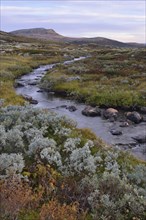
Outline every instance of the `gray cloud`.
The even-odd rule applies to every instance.
[[[100,35],[113,38],[116,37],[117,40],[126,41],[132,41],[145,42],[145,3],[143,0],[135,1],[131,0],[123,1],[103,1],[87,1],[89,0],[79,1],[39,1],[22,1],[17,0],[11,1],[12,0],[6,1],[2,0],[1,12],[1,24],[2,30],[9,31],[17,29],[37,27],[53,28],[61,34],[68,36],[77,36],[95,37]]]

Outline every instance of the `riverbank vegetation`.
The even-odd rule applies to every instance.
[[[23,98],[17,95],[16,94],[14,89],[15,83],[15,79],[19,77],[24,74],[26,74],[30,72],[35,68],[39,67],[41,65],[56,63],[71,59],[73,57],[77,55],[79,56],[83,54],[83,52],[78,50],[74,51],[71,46],[69,47],[63,44],[59,44],[50,42],[45,43],[36,41],[37,42],[17,42],[17,38],[15,40],[8,42],[3,41],[1,45],[1,51],[0,58],[1,62],[0,75],[0,98],[5,100],[5,105],[14,104],[14,105],[21,104],[19,105],[24,104],[24,102]]]
[[[145,49],[129,49],[125,48],[115,49],[101,49],[97,48],[96,50],[90,50],[91,57],[85,59],[71,64],[66,66],[57,66],[59,67],[48,71],[48,73],[42,80],[41,86],[44,88],[56,91],[58,93],[64,94],[80,101],[86,102],[88,104],[103,106],[114,106],[118,107],[125,106],[142,106],[146,105],[146,83],[145,79],[146,75],[145,54]]]

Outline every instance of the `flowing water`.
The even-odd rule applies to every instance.
[[[127,127],[122,128],[122,135],[117,136],[111,134],[110,130],[113,128],[119,128],[120,122],[110,122],[99,117],[87,117],[81,114],[81,111],[85,108],[85,104],[80,103],[64,98],[56,96],[54,93],[49,93],[44,91],[40,91],[39,85],[38,85],[42,77],[46,74],[47,70],[53,68],[57,64],[51,64],[47,65],[44,65],[23,76],[16,81],[23,85],[16,88],[17,95],[18,94],[31,96],[33,99],[38,101],[38,104],[32,106],[36,108],[46,108],[52,110],[60,115],[64,115],[69,117],[77,122],[77,127],[82,128],[90,128],[93,132],[107,143],[116,146],[120,146],[121,149],[127,150],[134,154],[141,159],[146,160],[146,148],[145,144],[137,144],[132,137],[137,136],[146,131],[146,122],[145,122]],[[75,59],[71,61],[65,61],[64,64],[66,65],[84,58],[86,57],[75,58]],[[65,106],[74,106],[78,109],[71,113]]]

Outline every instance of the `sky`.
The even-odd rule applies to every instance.
[[[18,0],[1,0],[1,27],[0,29],[7,32],[20,29],[35,28],[42,27],[48,29],[54,29],[56,32],[65,36],[74,37],[104,37],[117,40],[124,42],[131,42],[146,43],[145,27],[146,25],[145,21],[146,17],[146,5],[145,0],[63,0]]]

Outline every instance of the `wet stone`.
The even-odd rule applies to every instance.
[[[101,109],[100,111],[99,107],[95,106],[97,107],[86,106],[82,111],[82,114],[86,116],[94,117],[97,116],[101,116]]]
[[[110,131],[112,135],[122,135],[122,131],[121,130],[113,129]]]
[[[127,112],[126,115],[127,119],[137,124],[141,122],[142,121],[142,117],[138,112],[134,111],[132,112]]]
[[[38,104],[38,101],[33,99],[30,101],[30,104]]]
[[[78,109],[74,106],[69,106],[65,108],[67,109],[71,112],[73,112],[77,110]]]
[[[146,143],[146,134],[141,134],[141,135],[133,137],[131,137],[139,143]]]
[[[123,122],[118,126],[123,127],[128,127],[129,125],[129,123],[127,122]]]
[[[115,120],[117,119],[118,115],[118,110],[117,110],[113,108],[109,108],[107,109],[103,112],[103,116],[107,119],[112,118]]]

